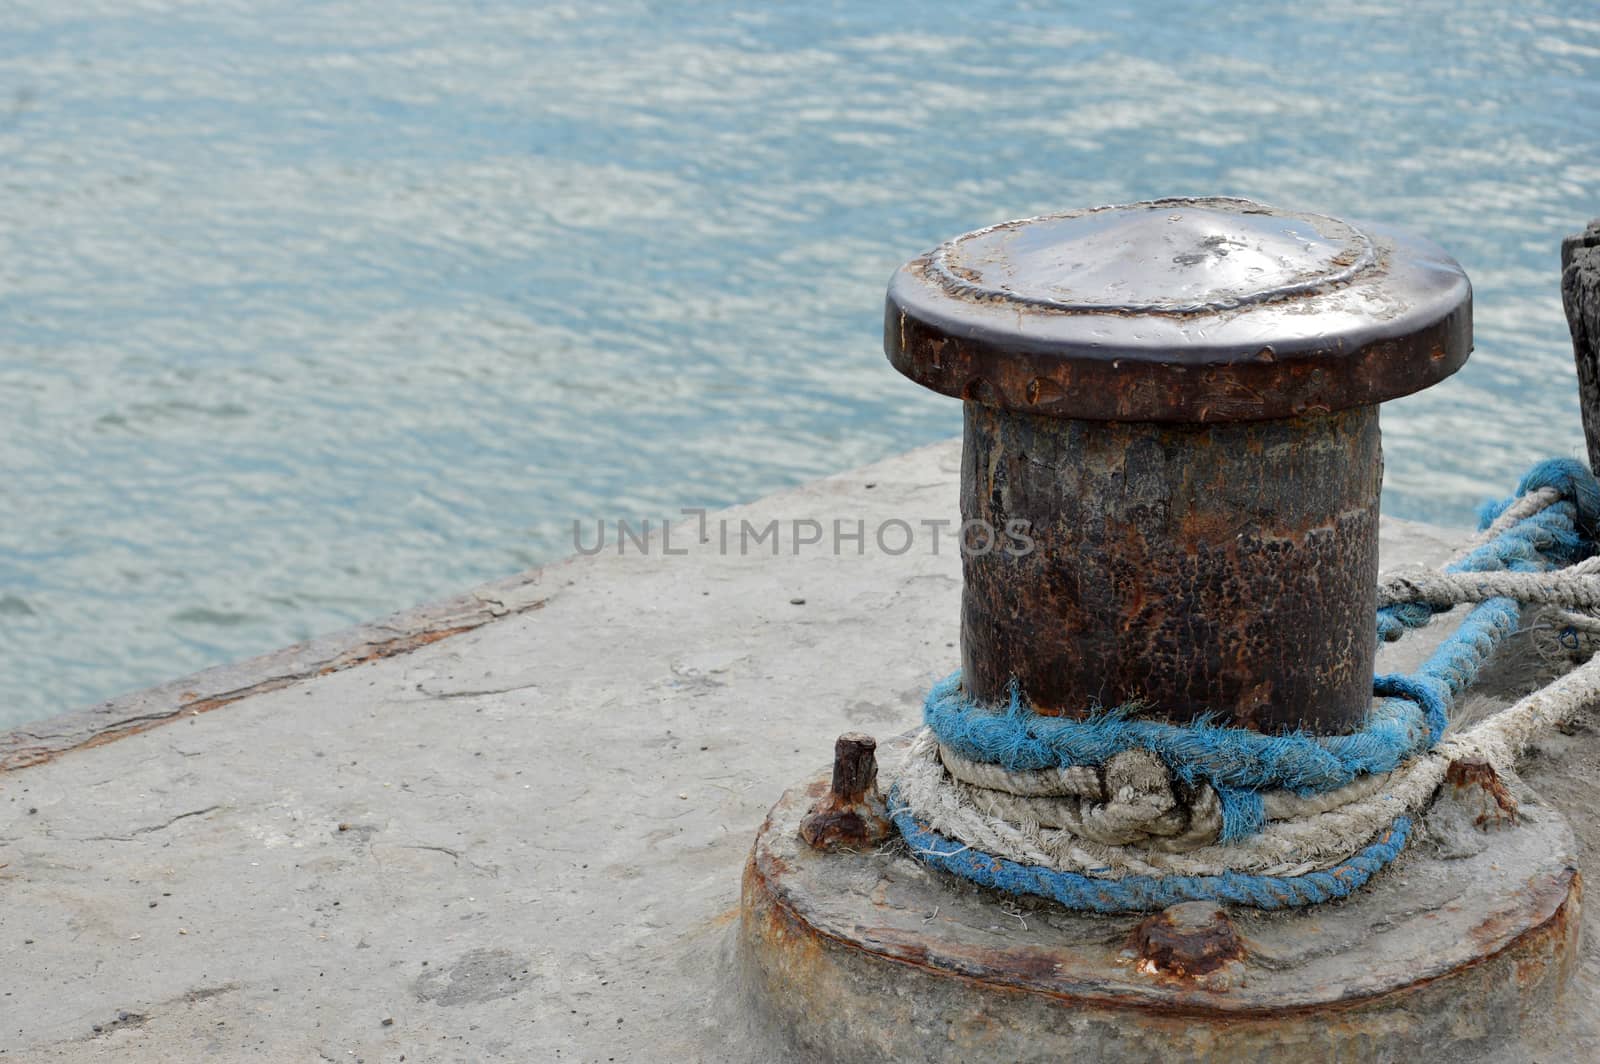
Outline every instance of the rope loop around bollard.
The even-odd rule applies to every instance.
[[[1480,587],[1447,581],[1429,584],[1426,601],[1398,602],[1378,610],[1377,635],[1391,641],[1452,607],[1447,590],[1475,606],[1415,673],[1375,677],[1373,709],[1361,730],[1343,735],[1265,734],[1199,720],[1185,726],[1137,718],[1137,707],[1104,710],[1080,720],[1034,713],[1014,686],[1007,706],[980,706],[964,696],[958,672],[934,684],[924,704],[925,733],[903,778],[891,791],[891,815],[920,860],[999,890],[1047,896],[1073,909],[1137,912],[1186,900],[1220,900],[1266,908],[1311,904],[1347,895],[1400,853],[1411,829],[1410,814],[1423,808],[1442,777],[1441,749],[1481,747],[1503,763],[1527,742],[1527,721],[1570,712],[1574,699],[1600,697],[1600,659],[1582,667],[1576,683],[1564,678],[1459,737],[1446,737],[1451,708],[1521,621],[1522,603],[1511,597],[1484,598]],[[1118,845],[1123,836],[1072,836],[1087,829],[1071,804],[1092,798],[991,798],[978,786],[951,778],[946,766],[973,763],[994,775],[1103,768],[1127,751],[1148,751],[1168,767],[1174,788],[1213,791],[1220,813],[1214,844],[1175,855],[1175,845],[1153,835],[1138,844]],[[1580,462],[1555,458],[1538,464],[1520,481],[1517,495],[1483,508],[1480,537],[1443,569],[1445,574],[1569,570],[1594,553],[1594,530],[1600,526],[1600,485]],[[1564,601],[1561,574],[1526,596],[1532,601]],[[1019,811],[1017,823],[978,812],[973,805]],[[1291,808],[1288,821],[1268,823],[1267,806],[1275,794],[1274,809]],[[1067,814],[1048,824],[1053,802],[1068,802]],[[1145,803],[1168,822],[1170,803]],[[1100,794],[1105,804],[1148,797]],[[1552,709],[1547,695],[1560,686],[1563,703]],[[1580,606],[1588,592],[1579,588],[1567,597]],[[1178,826],[1163,823],[1160,832],[1182,834]]]

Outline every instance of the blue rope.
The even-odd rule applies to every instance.
[[[1499,597],[1479,604],[1414,674],[1374,677],[1375,703],[1362,729],[1346,735],[1314,736],[1299,731],[1278,735],[1220,726],[1204,718],[1183,726],[1134,718],[1129,707],[1100,711],[1079,720],[1038,714],[1025,705],[1015,682],[1004,707],[979,706],[962,692],[959,671],[934,684],[924,703],[924,720],[941,742],[969,759],[1021,771],[1076,765],[1100,765],[1121,751],[1140,748],[1156,753],[1186,785],[1209,783],[1218,794],[1222,816],[1221,842],[1235,841],[1264,829],[1263,790],[1284,788],[1306,796],[1339,788],[1363,775],[1388,772],[1437,743],[1446,728],[1452,704],[1471,685],[1500,644],[1519,627],[1521,608],[1515,600]],[[1113,881],[1020,864],[962,847],[919,823],[901,806],[893,818],[920,857],[953,873],[1008,892],[1041,894],[1074,908],[1106,912],[1142,910],[1202,898],[1276,908],[1314,903],[1348,895],[1401,852],[1410,826],[1404,816],[1379,840],[1333,869],[1303,876],[1129,877]],[[1553,458],[1535,465],[1518,484],[1518,496],[1545,487],[1557,487],[1563,499],[1511,528],[1448,567],[1448,571],[1538,571],[1571,565],[1591,553],[1600,521],[1600,484],[1579,461]],[[1422,604],[1402,604],[1377,611],[1378,638],[1391,640],[1430,621],[1435,611]],[[1483,507],[1480,527],[1488,527],[1515,497]]]
[[[1387,772],[1430,745],[1431,732],[1421,706],[1404,698],[1387,696],[1378,702],[1361,732],[1340,736],[1313,736],[1298,732],[1275,736],[1242,729],[1221,727],[1204,720],[1187,725],[1131,719],[1129,709],[1108,710],[1081,720],[1039,715],[1024,706],[1014,686],[1009,705],[999,712],[974,704],[961,689],[959,671],[934,684],[924,704],[924,720],[942,742],[969,759],[1023,771],[1074,765],[1100,765],[1122,751],[1142,747],[1162,758],[1185,784],[1211,783],[1219,792],[1287,788],[1307,795],[1335,789],[1364,774]],[[1420,690],[1434,693],[1432,685]]]

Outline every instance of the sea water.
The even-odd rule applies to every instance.
[[[883,287],[896,264],[949,236],[1000,220],[1071,207],[1178,194],[1229,194],[1410,228],[1458,256],[1474,281],[1477,353],[1456,378],[1385,408],[1386,512],[1459,526],[1538,456],[1583,453],[1574,377],[1557,284],[1558,242],[1600,211],[1600,14],[1591,2],[1262,4],[829,3],[217,2],[0,1],[0,728],[288,643],[571,553],[573,520],[660,518],[748,499],[959,432],[959,406],[895,375],[879,349]]]

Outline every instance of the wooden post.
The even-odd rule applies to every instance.
[[[1564,308],[1572,339],[1580,393],[1580,403],[1590,469],[1600,472],[1600,219],[1592,220],[1584,232],[1564,238],[1561,251],[1561,288]]]

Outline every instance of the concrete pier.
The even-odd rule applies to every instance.
[[[779,794],[828,762],[836,735],[853,729],[890,737],[915,726],[926,687],[957,664],[961,560],[948,534],[935,554],[919,522],[951,519],[956,511],[959,447],[953,440],[709,517],[709,542],[695,543],[693,521],[673,536],[673,556],[616,549],[555,564],[453,601],[254,661],[219,669],[0,739],[0,1060],[27,1061],[758,1061],[791,1059],[779,1036],[746,1009],[733,954],[741,869],[758,827]],[[1592,805],[1600,745],[1592,717],[1540,748],[1524,778],[1571,819],[1586,853],[1600,843]],[[1596,1060],[1600,951],[1589,927],[1567,1003],[1528,1060]],[[1384,566],[1440,559],[1456,537],[1423,526],[1383,523]],[[872,532],[893,519],[917,533],[912,550],[887,553]],[[761,527],[777,518],[782,540],[739,553],[739,522]],[[1428,631],[1399,644],[1383,667],[1405,666],[1429,645]],[[812,520],[825,530],[820,544],[794,545],[793,522]],[[834,519],[867,533],[834,553]],[[1013,920],[992,929],[997,944],[1027,935]],[[719,542],[718,521],[733,523],[728,551]]]

